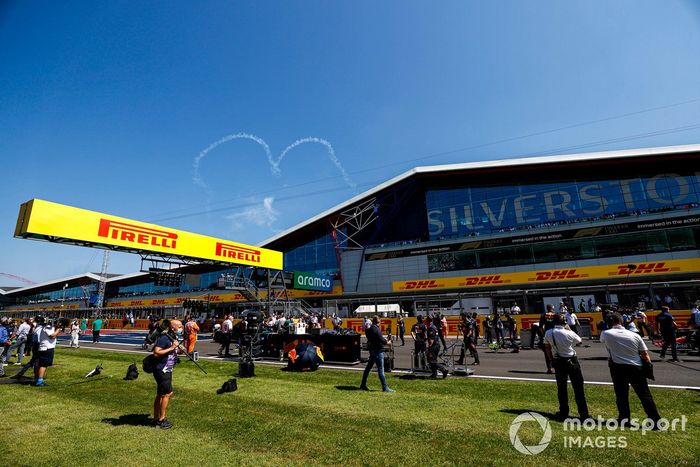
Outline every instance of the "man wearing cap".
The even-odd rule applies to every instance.
[[[172,319],[169,323],[169,328],[167,333],[163,333],[156,341],[153,350],[153,354],[156,359],[156,365],[153,373],[157,386],[157,393],[154,402],[154,419],[155,427],[161,429],[168,429],[173,427],[166,417],[166,413],[169,401],[173,394],[172,377],[172,373],[177,360],[177,349],[182,338],[183,328],[181,321]]]
[[[584,392],[584,383],[580,365],[574,347],[581,342],[580,337],[566,326],[564,314],[555,315],[554,328],[547,331],[544,336],[545,350],[549,358],[553,363],[557,385],[557,391],[559,406],[559,410],[555,417],[561,421],[569,417],[569,409],[567,383],[567,379],[571,380],[580,419],[584,420],[590,418]]]
[[[61,331],[61,329],[54,328],[52,324],[46,324],[43,316],[36,316],[37,327],[35,333],[35,338],[38,343],[38,349],[35,367],[35,386],[40,387],[46,386],[44,378],[47,368],[53,365],[54,354],[56,345],[56,338]]]

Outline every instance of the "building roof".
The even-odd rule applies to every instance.
[[[407,171],[345,201],[319,214],[273,236],[259,243],[258,246],[264,247],[298,230],[320,221],[337,212],[350,207],[356,203],[366,199],[400,182],[420,174],[433,174],[475,170],[512,168],[538,165],[570,163],[639,157],[648,157],[696,152],[700,152],[700,144],[685,145],[662,147],[630,149],[614,151],[531,157],[441,165],[418,167]]]
[[[58,285],[68,283],[82,279],[88,279],[96,281],[100,280],[99,274],[91,273],[86,273],[65,277],[44,282],[20,287],[7,291],[5,295],[18,294],[33,290],[39,290],[50,287],[54,285]]]

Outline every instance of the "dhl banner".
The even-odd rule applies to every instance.
[[[267,268],[278,270],[283,270],[283,256],[280,252],[155,225],[59,204],[37,199],[33,199],[21,205],[14,237],[70,243],[82,246],[106,246],[118,250],[142,252],[153,252],[168,255]]]
[[[612,279],[617,278],[621,280],[628,278],[665,274],[695,272],[700,271],[700,259],[694,258],[641,263],[634,263],[635,268],[629,268],[629,264],[616,264],[600,266],[592,266],[550,270],[536,270],[524,272],[450,277],[444,278],[401,281],[394,281],[391,286],[394,292],[434,289],[450,289],[480,287],[553,283],[600,279]]]

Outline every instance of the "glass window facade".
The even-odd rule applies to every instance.
[[[60,288],[55,290],[30,296],[21,297],[17,299],[17,303],[26,304],[48,302],[57,302],[82,299],[89,300],[91,296],[97,292],[95,285],[89,285],[84,288],[80,287],[68,287],[64,289]]]
[[[305,244],[292,249],[284,253],[284,267],[285,271],[299,271],[325,273],[334,273],[338,271],[338,266],[333,239],[330,234],[326,234],[311,241]]]
[[[547,184],[517,184],[510,186],[467,187],[427,190],[426,195],[428,232],[431,240],[456,237],[482,235],[526,229],[543,228],[572,223],[698,207],[700,202],[700,175],[691,172],[682,174],[671,173],[620,180],[578,180]]]
[[[696,249],[700,248],[700,226],[659,231],[560,241],[524,246],[517,246],[428,255],[429,272],[457,271],[478,268],[501,267],[526,264],[582,260],[595,258],[614,257]]]

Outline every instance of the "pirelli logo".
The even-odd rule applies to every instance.
[[[239,260],[251,263],[261,263],[261,251],[256,249],[243,247],[235,245],[220,242],[216,242],[215,255],[220,257]]]
[[[177,234],[173,232],[145,227],[139,225],[126,223],[102,218],[99,223],[98,236],[111,239],[129,242],[135,244],[148,245],[172,249],[176,249]]]

